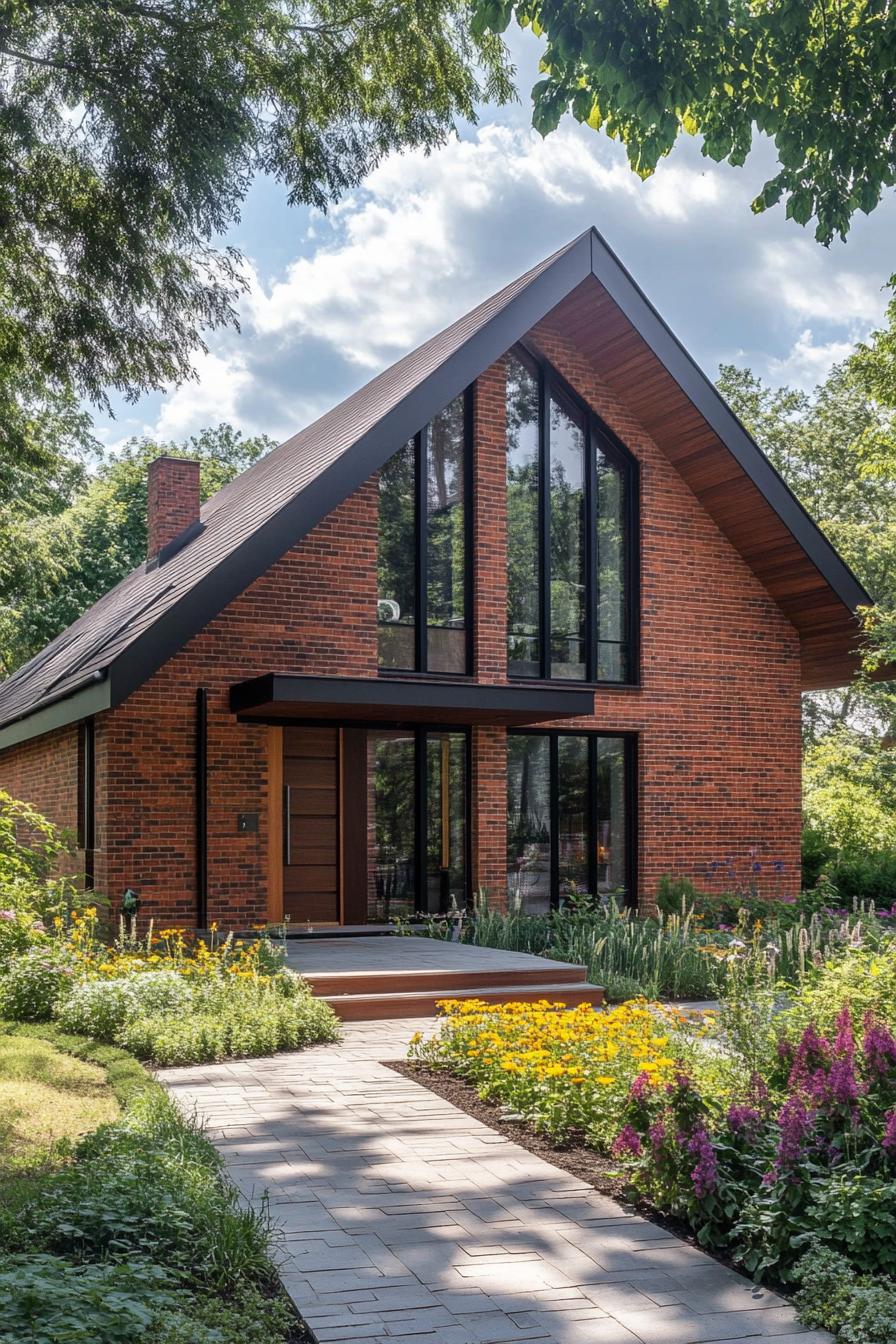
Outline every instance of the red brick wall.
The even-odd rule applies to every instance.
[[[642,641],[640,689],[601,689],[596,693],[594,718],[580,724],[607,732],[636,731],[639,749],[639,864],[642,901],[651,897],[663,873],[689,876],[705,886],[707,866],[730,857],[741,874],[750,868],[753,848],[764,870],[757,880],[767,890],[794,895],[799,890],[801,805],[800,676],[798,634],[628,408],[622,406],[583,357],[547,322],[532,332],[533,342],[626,444],[639,461],[641,495]],[[783,875],[772,872],[775,860],[784,864]]]
[[[58,827],[71,833],[73,845],[76,838],[78,818],[78,725],[69,725],[36,739],[25,742],[0,754],[0,787],[15,798],[28,803]],[[83,872],[83,853],[76,851],[63,867],[74,876]]]
[[[574,726],[637,734],[639,750],[639,863],[642,900],[649,900],[662,873],[686,874],[705,884],[705,868],[729,857],[745,869],[749,850],[786,865],[774,887],[793,893],[799,882],[800,784],[799,660],[797,634],[628,409],[619,404],[588,364],[545,323],[532,339],[637,456],[641,470],[642,686],[597,690],[594,715]],[[195,767],[196,687],[208,686],[209,917],[232,927],[265,918],[267,892],[267,734],[264,726],[236,723],[228,708],[230,684],[269,671],[372,677],[376,675],[376,482],[374,478],[334,511],[121,706],[97,718],[97,889],[116,899],[129,884],[140,891],[145,912],[190,923],[196,902]],[[474,523],[476,566],[474,675],[481,683],[506,681],[503,361],[480,378],[474,404],[476,480]],[[503,729],[481,728],[473,731],[473,884],[500,899],[505,891],[505,757]],[[74,728],[0,757],[0,784],[8,784],[7,762],[31,761],[29,777],[16,763],[12,773],[47,811],[74,816]],[[258,812],[258,832],[236,833],[237,812]]]
[[[375,676],[377,667],[376,594],[376,480],[372,481],[343,503],[118,708],[100,716],[97,737],[97,776],[107,794],[105,807],[97,819],[96,886],[116,900],[128,885],[140,891],[143,912],[190,923],[196,905],[195,796],[196,688],[209,689],[207,758],[209,919],[240,926],[267,918],[267,727],[236,723],[229,709],[229,689],[232,683],[269,671],[348,676]],[[258,832],[236,833],[238,812],[258,812]]]

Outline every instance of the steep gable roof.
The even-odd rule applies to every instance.
[[[569,335],[596,358],[599,371],[627,400],[673,461],[800,631],[806,649],[814,638],[818,652],[804,661],[807,685],[833,685],[848,678],[854,665],[855,608],[870,598],[596,231],[592,228],[419,347],[234,479],[202,507],[200,531],[160,565],[141,565],[41,652],[0,685],[0,747],[120,703],[242,591],[383,464],[393,452],[526,333],[553,312]],[[771,554],[755,538],[768,537]]]

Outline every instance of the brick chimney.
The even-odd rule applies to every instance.
[[[148,472],[148,493],[147,526],[148,533],[147,560],[154,560],[161,549],[191,525],[200,520],[200,467],[198,461],[162,455],[150,464]]]

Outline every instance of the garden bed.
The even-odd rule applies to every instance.
[[[0,1157],[0,1341],[19,1344],[132,1344],[152,1340],[154,1344],[310,1344],[312,1337],[279,1285],[270,1255],[272,1231],[265,1216],[242,1207],[211,1144],[180,1116],[173,1102],[137,1061],[123,1051],[46,1026],[0,1023],[0,1127],[5,1135]],[[44,1113],[49,1101],[57,1110],[50,1122]]]

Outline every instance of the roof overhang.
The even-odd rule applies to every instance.
[[[309,720],[406,723],[429,722],[438,724],[520,726],[593,715],[594,691],[578,687],[496,686],[444,680],[389,678],[366,679],[318,677],[270,673],[232,686],[229,705],[240,721],[280,723]]]

